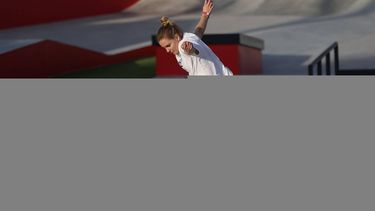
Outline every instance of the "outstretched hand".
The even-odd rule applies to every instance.
[[[200,19],[196,27],[195,26],[194,34],[196,34],[201,40],[203,36],[206,29],[208,20],[212,11],[214,7],[213,2],[212,0],[205,0],[202,10],[201,18]]]
[[[211,13],[214,7],[213,2],[212,0],[205,0],[203,7],[202,12],[208,15]]]

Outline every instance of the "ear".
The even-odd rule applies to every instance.
[[[175,40],[180,41],[180,36],[177,34],[175,34]]]

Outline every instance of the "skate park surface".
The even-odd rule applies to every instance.
[[[241,33],[260,38],[265,41],[265,49],[263,53],[263,71],[265,75],[305,75],[307,71],[307,63],[334,42],[338,41],[340,48],[340,63],[342,69],[366,69],[375,67],[375,45],[372,41],[375,37],[375,28],[372,24],[375,20],[375,0],[282,0],[278,1],[264,0],[255,0],[250,2],[246,0],[214,0],[215,7],[209,22],[206,34],[212,34]],[[203,0],[184,1],[180,0],[141,0],[131,7],[119,13],[63,21],[51,23],[20,27],[0,30],[0,54],[47,39],[110,55],[114,55],[130,51],[151,45],[151,37],[156,31],[159,26],[159,17],[168,16],[186,31],[192,31],[199,18]]]

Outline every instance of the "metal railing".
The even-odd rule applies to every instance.
[[[325,59],[325,71],[326,75],[331,75],[332,71],[331,70],[331,52],[334,51],[334,72],[335,76],[336,74],[339,70],[339,47],[337,41],[330,46],[312,62],[308,65],[308,74],[310,75],[314,75],[314,69],[315,65],[317,70],[315,75],[323,75],[323,59]]]

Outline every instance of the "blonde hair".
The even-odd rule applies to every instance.
[[[180,27],[176,24],[174,22],[170,21],[168,17],[163,16],[160,20],[161,24],[160,28],[158,29],[157,36],[156,36],[158,41],[159,41],[164,38],[174,39],[175,35],[177,35],[181,37],[183,36],[183,32]]]

